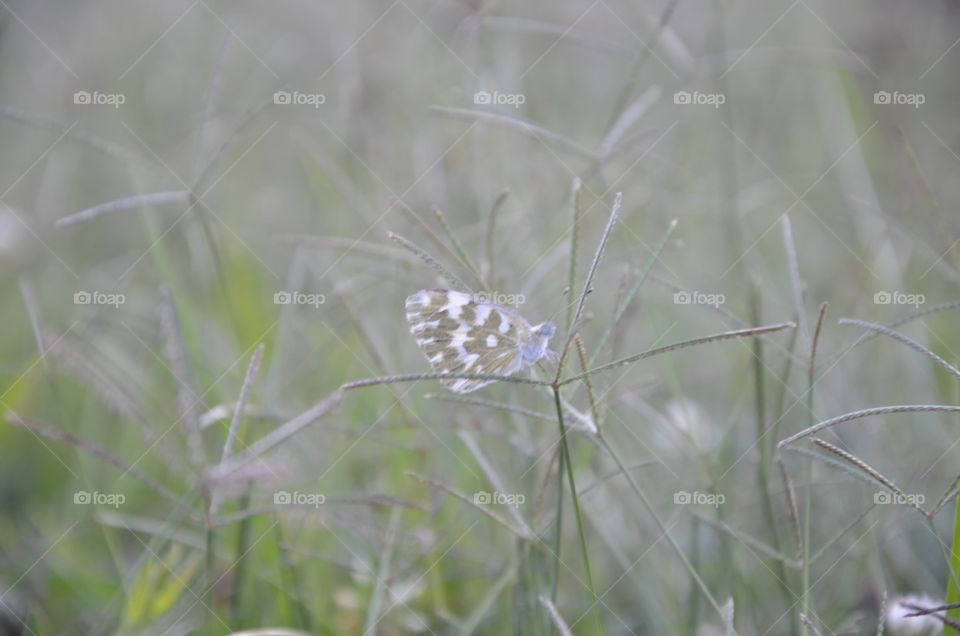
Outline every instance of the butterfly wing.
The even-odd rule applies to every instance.
[[[422,290],[406,298],[406,315],[412,333],[434,371],[503,375],[510,375],[522,369],[521,343],[526,342],[530,329],[523,319],[498,305],[474,302],[470,294],[449,290]],[[479,380],[463,378],[443,379],[442,384],[456,393],[468,393],[490,384],[494,380]]]

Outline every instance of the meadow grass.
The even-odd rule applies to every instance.
[[[581,3],[290,3],[267,7],[201,2],[143,8],[95,1],[54,8],[37,2],[6,5],[7,74],[3,77],[0,233],[0,449],[0,632],[12,634],[897,634],[960,631],[960,484],[956,447],[960,389],[956,196],[958,131],[951,94],[956,16],[950,7],[792,2],[780,5]],[[431,371],[404,322],[403,298],[431,287],[505,296],[529,322],[554,321],[556,358],[512,375]],[[441,379],[496,380],[475,394],[451,394]]]

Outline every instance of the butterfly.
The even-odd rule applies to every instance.
[[[434,289],[419,291],[407,297],[405,307],[410,330],[434,371],[444,373],[455,372],[491,375],[512,375],[544,358],[555,362],[558,356],[546,345],[557,329],[549,320],[533,326],[515,311],[504,306],[482,301],[471,294],[450,290]],[[441,380],[444,386],[456,393],[468,393],[481,388],[496,380],[449,378]]]

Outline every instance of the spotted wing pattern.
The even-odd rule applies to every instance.
[[[449,290],[421,290],[406,298],[406,316],[412,333],[434,371],[502,375],[511,375],[523,368],[521,346],[529,337],[529,326],[518,316],[498,305],[474,302],[470,294]],[[442,379],[444,386],[457,393],[469,393],[489,384],[494,380],[479,380],[463,378]]]

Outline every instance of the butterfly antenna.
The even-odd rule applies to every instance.
[[[557,326],[557,317],[561,312],[565,312],[571,306],[575,304],[576,300],[570,302],[569,297],[569,288],[565,288],[562,292],[562,296],[566,297],[567,302],[556,308],[549,316],[547,320]]]
[[[550,317],[550,321],[556,324],[556,317],[560,312],[564,312],[574,306],[579,302],[579,298],[573,299],[570,298],[569,287],[566,287],[562,292],[562,296],[564,296],[566,301],[562,306],[556,309]],[[580,328],[584,322],[582,316],[577,324],[571,326],[570,331],[571,334]],[[589,294],[593,292],[593,288],[591,288],[586,292]]]

